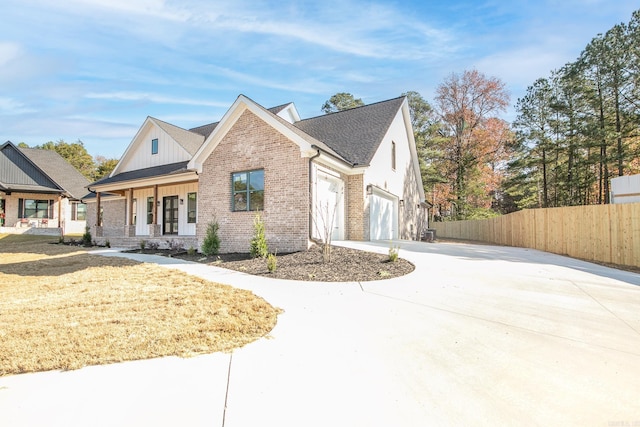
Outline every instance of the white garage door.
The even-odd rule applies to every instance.
[[[370,197],[370,240],[389,240],[396,237],[397,223],[397,212],[396,203],[394,199],[388,196],[373,193]]]
[[[315,220],[316,229],[314,233],[315,236],[324,240],[326,232],[331,232],[331,240],[341,240],[344,238],[343,227],[343,218],[344,214],[343,209],[343,184],[340,179],[322,174],[318,174],[316,193]]]

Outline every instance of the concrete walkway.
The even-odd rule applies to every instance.
[[[77,371],[28,374],[0,378],[0,426],[162,426],[417,426],[440,425],[640,425],[640,275],[528,249],[441,243],[398,242],[403,246],[399,255],[415,263],[416,271],[406,277],[374,282],[328,284],[273,280],[167,258],[125,254],[143,261],[154,262],[211,280],[253,291],[284,311],[271,335],[228,354],[220,353],[187,359],[173,357],[85,368]],[[390,243],[340,242],[344,245],[387,253]],[[126,256],[109,251],[103,255]]]

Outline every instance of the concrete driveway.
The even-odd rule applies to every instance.
[[[402,278],[373,282],[330,284],[272,280],[166,258],[137,256],[216,281],[249,289],[284,310],[270,336],[228,354],[220,353],[187,359],[173,357],[86,368],[77,371],[30,374],[0,378],[0,426],[110,426],[114,425],[267,426],[417,426],[440,425],[640,425],[640,276],[529,249],[442,243],[396,242],[403,246],[399,255],[417,264],[415,272]],[[340,242],[344,245],[387,253],[390,243]]]

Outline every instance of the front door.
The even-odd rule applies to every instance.
[[[168,235],[174,234],[178,234],[178,196],[169,196],[163,198],[163,234]]]

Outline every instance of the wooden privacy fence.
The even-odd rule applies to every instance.
[[[525,247],[583,259],[623,265],[640,267],[640,203],[599,205],[525,210],[490,219],[431,223],[438,237],[475,240],[510,246]]]

